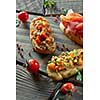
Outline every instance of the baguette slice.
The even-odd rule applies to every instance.
[[[69,10],[67,14],[65,15],[67,16],[61,15],[60,17],[61,21],[59,26],[62,32],[70,39],[80,45],[83,46],[83,16],[77,13],[75,13],[71,10]]]
[[[66,52],[61,53],[57,58],[57,56],[53,56],[51,59],[50,63],[47,64],[47,69],[48,75],[53,81],[57,81],[61,80],[65,78],[68,78],[74,75],[78,72],[78,70],[82,71],[83,69],[83,49],[73,49],[75,50],[68,52],[66,55]],[[74,62],[77,57],[77,61],[79,62],[74,63],[76,62]],[[70,59],[73,59],[71,62],[70,64]],[[77,54],[75,54],[76,51]],[[69,62],[69,66],[68,64]]]
[[[53,38],[51,27],[48,21],[44,18],[42,16],[38,16],[38,17],[33,19],[30,25],[30,39],[32,43],[34,50],[39,53],[46,54],[50,54],[54,52],[56,48],[56,43],[54,41],[54,36]]]

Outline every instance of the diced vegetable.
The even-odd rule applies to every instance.
[[[74,57],[75,56],[73,52],[70,52],[70,55],[73,59]]]
[[[59,63],[61,59],[59,58],[57,58],[56,61],[56,63]]]
[[[78,64],[81,65],[83,64],[83,62],[82,58],[79,58],[79,60]]]
[[[48,66],[51,70],[55,71],[55,63],[52,63],[48,64]]]
[[[38,35],[36,38],[36,40],[37,44],[41,44],[41,41]]]
[[[77,54],[79,54],[77,50],[75,49],[74,48],[73,52],[75,56],[80,56]]]
[[[77,63],[78,61],[78,59],[76,59],[75,58],[74,63]]]
[[[48,22],[44,21],[43,20],[43,25],[45,28],[48,24]]]
[[[45,40],[47,37],[46,33],[44,32],[42,32],[40,36],[41,40]]]
[[[64,67],[69,67],[71,65],[67,62],[63,64],[66,66]]]

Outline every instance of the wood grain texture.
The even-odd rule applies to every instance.
[[[79,13],[83,13],[83,0],[55,0],[56,2],[56,8],[54,9],[48,10],[50,9],[45,9],[46,13],[45,11],[46,16],[48,14],[61,14],[63,11],[63,9],[70,10],[68,9],[73,9],[74,11]],[[44,14],[43,4],[44,0],[16,0],[16,10],[25,10],[31,12]]]
[[[48,99],[48,98],[51,93],[49,92],[55,88],[55,84],[49,79],[48,78],[41,75],[37,78],[35,80],[34,78],[36,77],[29,75],[31,74],[27,72],[25,68],[24,70],[23,67],[18,65],[16,67],[16,99],[19,100],[39,100],[40,97],[42,99],[40,100],[44,100]]]

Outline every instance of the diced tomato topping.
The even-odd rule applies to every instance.
[[[59,71],[64,69],[64,67],[63,66],[59,66],[58,71],[59,69]]]
[[[55,63],[51,63],[49,64],[48,65],[49,69],[55,71]]]
[[[38,35],[36,38],[36,40],[37,44],[41,44],[41,41]]]
[[[52,32],[51,29],[52,28],[48,28],[47,30],[50,34]]]
[[[47,37],[46,33],[44,31],[40,36],[40,37],[42,41],[46,39]]]
[[[37,25],[37,29],[41,31],[43,27],[42,25]]]
[[[55,66],[55,70],[59,70],[59,66]]]
[[[45,21],[44,23],[43,21],[43,25],[45,28],[48,24],[49,23]]]

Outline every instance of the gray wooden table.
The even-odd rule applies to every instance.
[[[45,14],[60,14],[63,13],[64,8],[66,10],[72,9],[76,12],[81,13],[83,13],[83,0],[55,0],[56,2],[56,9],[55,10],[51,12],[52,11],[48,11],[47,13],[45,11]],[[44,13],[43,4],[44,0],[16,0],[16,9],[19,10],[25,10],[31,12],[39,13],[43,14]]]

